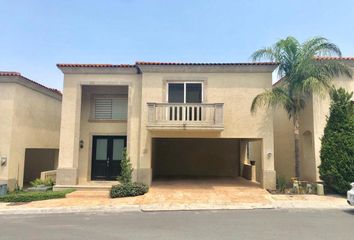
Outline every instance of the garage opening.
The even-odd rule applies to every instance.
[[[164,178],[174,178],[219,177],[236,177],[240,176],[240,139],[217,139],[195,138],[154,138],[152,142],[152,163],[153,179]]]
[[[28,185],[30,181],[32,181],[37,178],[41,178],[40,177],[41,172],[46,171],[53,170],[57,169],[58,161],[58,154],[59,150],[57,149],[26,149],[25,155],[24,176],[24,185]]]

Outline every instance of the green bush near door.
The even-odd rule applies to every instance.
[[[113,186],[110,192],[111,199],[112,198],[127,197],[132,196],[136,196],[143,195],[148,192],[149,188],[147,185],[140,183],[127,183],[129,184],[125,184]]]
[[[131,163],[129,158],[127,154],[125,149],[123,152],[123,159],[121,162],[121,176],[119,176],[117,180],[121,183],[112,187],[110,193],[111,198],[130,197],[134,196],[143,195],[148,192],[149,188],[146,184],[140,183],[132,182],[132,171],[133,171]]]

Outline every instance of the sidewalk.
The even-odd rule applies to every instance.
[[[337,195],[328,195],[324,196],[312,195],[270,195],[271,200],[274,207],[279,208],[304,208],[302,209],[308,208],[339,209],[343,209],[347,208],[350,209],[354,209],[348,205],[345,197]]]
[[[296,195],[292,196],[286,195],[274,195],[266,194],[255,199],[252,195],[245,195],[241,198],[234,199],[234,201],[225,201],[221,200],[215,201],[214,197],[210,195],[211,198],[205,198],[199,194],[195,195],[202,198],[192,201],[188,197],[183,201],[184,196],[181,193],[179,202],[174,198],[168,199],[151,192],[143,196],[132,198],[110,199],[107,193],[100,191],[95,197],[95,192],[91,191],[87,193],[79,191],[72,194],[75,194],[64,199],[57,199],[33,202],[29,203],[0,203],[0,214],[22,214],[45,213],[105,212],[142,211],[162,211],[185,210],[219,210],[242,209],[297,209],[352,209],[352,207],[348,206],[345,198],[333,195],[327,196],[305,195]],[[177,189],[176,196],[180,194]]]

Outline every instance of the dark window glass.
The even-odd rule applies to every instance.
[[[202,101],[202,84],[198,83],[187,83],[186,86],[186,103],[201,103]]]
[[[178,84],[168,84],[168,102],[171,103],[184,103],[184,84],[176,83]]]

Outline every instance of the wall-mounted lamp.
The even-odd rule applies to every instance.
[[[268,159],[272,157],[272,153],[270,151],[268,154],[267,152],[267,157]]]
[[[81,150],[84,146],[84,141],[82,140],[80,140],[79,144]]]
[[[7,163],[7,157],[1,157],[0,164],[2,167],[5,167]]]

